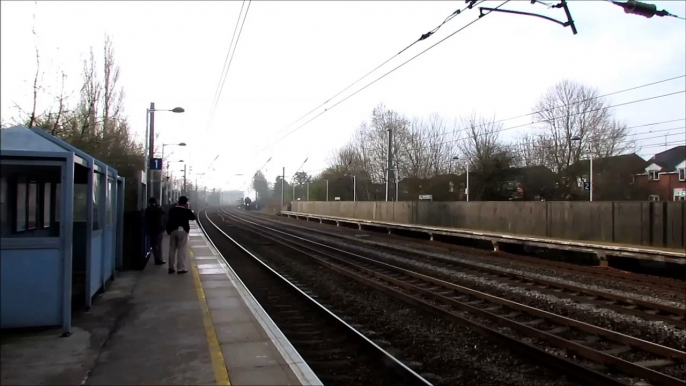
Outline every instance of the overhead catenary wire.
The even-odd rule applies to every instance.
[[[259,150],[258,153],[272,146],[297,131],[317,118],[327,112],[349,99],[353,96],[364,90],[379,81],[430,50],[438,45],[482,19],[489,15],[487,14],[473,20],[441,40],[405,61],[361,88],[321,112],[297,127],[267,146]],[[506,0],[494,9],[498,9],[512,0]]]
[[[211,125],[216,111],[217,106],[221,97],[231,64],[234,58],[244,25],[247,18],[250,7],[252,3],[252,0],[248,0],[248,5],[245,13],[237,36],[235,40],[235,44],[231,53],[230,58],[226,67],[223,74],[223,79],[220,79],[220,85],[218,89],[218,93],[215,99],[214,104],[211,115],[210,121],[206,130],[207,131]],[[239,12],[239,19],[237,20],[236,27],[238,27],[238,23],[240,19],[241,14]],[[236,29],[234,29],[234,34],[235,36]],[[231,51],[231,45],[228,50]],[[242,12],[243,7],[241,7]],[[233,43],[233,36],[232,41]]]
[[[686,74],[639,85],[612,92],[573,102],[571,105],[575,105],[593,100],[623,93],[679,79],[686,77]],[[515,116],[487,123],[490,124],[495,124],[509,121],[511,120],[523,118],[550,111],[563,107],[564,106],[557,106],[550,108],[536,111]],[[313,118],[278,140],[264,148],[261,149],[258,153],[273,145],[303,126],[329,110],[325,110]],[[426,139],[453,134],[464,130],[466,129],[459,129],[448,132],[439,134]],[[451,36],[451,35],[433,45],[435,46]],[[420,55],[424,52],[433,47],[431,46],[416,56]],[[475,127],[479,128],[484,125],[478,125]],[[518,126],[520,127],[524,127],[528,125]],[[499,7],[505,4],[503,2]],[[459,30],[453,33],[454,34],[460,31]],[[466,28],[468,25],[462,28],[462,29]],[[412,57],[408,62],[413,59]]]
[[[653,130],[645,132],[633,133],[632,137],[615,143],[617,145],[630,143],[638,141],[644,141],[659,138],[671,137],[680,135],[682,136],[686,135],[686,131],[669,134],[654,135],[649,137],[641,138],[635,138],[635,136],[644,136],[664,132],[668,132],[676,130],[682,130],[686,129],[686,126],[681,126],[679,127],[672,127],[667,129]],[[662,123],[666,123],[684,120],[686,120],[686,118],[682,118],[682,119],[644,124],[627,127],[627,129],[645,127]],[[319,172],[326,171],[329,167],[317,169],[305,170],[303,171],[309,175]],[[532,145],[531,148],[538,149],[552,149],[556,147],[553,145]],[[286,175],[287,178],[295,177],[296,174],[301,171],[304,162],[297,171],[290,175]],[[509,144],[502,147],[506,148],[516,148],[518,144]],[[450,163],[452,160],[445,160],[439,165],[444,165]],[[638,143],[636,147],[646,147]]]
[[[243,28],[246,19],[252,2],[252,0],[248,0],[248,6],[245,13],[236,41],[233,52],[229,60],[228,65],[224,74],[224,78],[219,89],[219,93],[213,107],[210,122],[204,134],[208,131],[214,116],[215,111],[221,96],[231,63],[232,63]],[[207,171],[217,159],[220,155],[220,152],[211,162],[206,169],[205,173],[202,175],[203,179]],[[239,21],[240,19],[240,13],[239,15]],[[238,21],[236,26],[238,26]]]
[[[578,104],[587,102],[593,100],[602,98],[627,92],[663,83],[679,79],[686,77],[686,75],[681,75],[679,76],[673,77],[649,83],[600,95],[593,97],[573,102],[565,106],[561,105],[546,109],[539,110],[532,112],[508,118],[502,119],[487,123],[488,125],[493,124],[501,123],[513,120],[527,117],[551,111],[562,108],[574,106]],[[459,129],[429,137],[428,139],[452,134],[465,130],[463,129]],[[475,128],[480,128],[484,126],[483,124],[481,125],[475,125]]]
[[[637,143],[634,149],[634,152],[647,148],[658,147],[662,147],[674,145],[681,145],[685,140],[671,140],[666,142],[645,144]],[[640,141],[645,141],[660,138],[671,137],[679,135],[683,137],[685,133],[674,133],[666,136],[664,135],[660,135],[637,139]],[[556,149],[556,145],[533,145],[529,148],[539,150]],[[454,161],[450,159],[444,159],[434,164],[433,167],[444,167]],[[515,151],[517,151],[517,144],[510,144],[502,147],[503,150],[508,149]],[[616,145],[624,144],[634,142],[631,138],[627,140],[617,142]],[[621,153],[616,155],[622,155]]]
[[[684,89],[683,91],[655,96],[633,101],[623,103],[604,107],[602,108],[612,108],[630,104],[639,103],[664,97],[686,92]],[[449,143],[471,140],[474,137],[470,137],[466,138],[461,138],[454,140],[445,141],[427,146],[416,148],[412,147],[408,148],[403,148],[402,151],[423,150],[428,149],[432,146]],[[678,119],[674,119],[631,126],[626,128],[627,130],[637,128],[653,126],[661,124],[677,122],[686,120],[686,118],[680,118]],[[675,128],[657,130],[640,133],[633,133],[634,136],[681,129],[685,127],[673,127]],[[533,125],[537,123],[529,123],[527,124],[514,126],[495,130],[496,133]],[[313,170],[307,170],[308,174],[314,172],[323,171],[328,168]],[[250,180],[248,179],[242,184],[241,189]],[[478,137],[489,133],[483,133],[475,136]],[[644,140],[651,139],[653,138],[641,138],[638,140]],[[512,144],[505,147],[511,147],[516,146],[516,144]],[[625,141],[628,142],[635,140],[635,138]],[[676,133],[675,136],[682,133]],[[657,137],[665,137],[661,135]]]
[[[233,44],[240,20],[246,1],[247,0],[243,0],[236,22],[235,26],[226,55],[225,59],[220,72],[220,76],[218,80],[216,89],[212,101],[216,101],[219,94],[219,90],[222,83],[222,79],[224,78],[227,71],[227,65],[229,61],[229,58],[231,55]],[[211,112],[210,124],[213,114],[214,116],[214,107]],[[209,129],[209,123],[208,126]]]
[[[647,101],[685,93],[686,89],[681,91],[659,95],[632,101],[606,106],[596,109],[588,110],[583,112],[557,117],[554,119],[558,119],[587,113],[604,109],[614,108],[632,104],[645,102]],[[537,124],[537,121],[532,123],[522,124],[514,126],[503,128],[485,133],[478,134],[475,136],[444,141],[432,144],[431,145],[417,148],[410,148],[412,149],[421,150],[429,148],[437,145],[463,141],[489,134],[498,133],[515,129],[530,126]]]
[[[466,10],[486,1],[487,0],[478,0],[467,6],[462,9],[458,9],[449,16],[437,27],[425,34],[424,34],[418,39],[388,59],[383,62],[367,73],[316,107],[294,121],[285,128],[287,128],[298,122],[326,104],[352,87],[401,54],[409,48],[418,42],[424,40],[435,33],[442,26]],[[433,47],[446,39],[443,39],[414,57],[382,76],[384,77]],[[467,27],[464,27],[448,36],[449,37]],[[506,0],[505,2],[498,6],[498,8],[510,1],[511,0]],[[260,153],[267,148],[263,148],[256,153]],[[471,22],[470,25],[472,24],[479,19]],[[373,83],[379,80],[380,78],[372,82]],[[367,85],[363,89],[371,85],[372,84]],[[285,135],[289,136],[292,132]],[[330,108],[334,108],[337,104]],[[304,124],[310,123],[309,121]],[[275,142],[276,144],[280,139]],[[272,144],[267,147],[274,145]]]
[[[355,85],[400,55],[415,44],[428,38],[440,29],[444,25],[455,17],[471,7],[467,6],[462,9],[458,9],[449,16],[438,26],[423,35],[412,43],[377,66],[353,82],[337,93],[330,97],[325,101],[297,119],[285,127],[287,129],[311,114],[313,112],[325,105],[335,98]],[[481,0],[477,3],[481,3],[487,0]]]

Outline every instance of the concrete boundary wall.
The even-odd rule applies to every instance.
[[[313,202],[294,201],[291,206],[294,212],[410,224],[426,225],[544,237],[581,241],[593,241],[657,247],[682,249],[686,247],[686,203],[682,202],[504,202],[493,201],[473,202],[357,202],[345,201]]]

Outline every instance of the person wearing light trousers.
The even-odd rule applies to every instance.
[[[188,208],[188,198],[182,195],[175,206],[169,210],[168,219],[166,230],[169,235],[169,257],[168,261],[169,265],[168,274],[178,273],[176,274],[184,274],[188,272],[186,267],[187,243],[190,230],[190,226],[189,221],[196,220],[195,214]]]

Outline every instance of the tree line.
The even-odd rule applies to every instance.
[[[81,86],[78,91],[68,92],[65,88],[65,81],[68,75],[63,71],[59,71],[60,88],[58,93],[50,93],[41,83],[45,72],[41,65],[41,59],[37,46],[35,52],[36,70],[32,85],[32,93],[33,99],[31,108],[26,109],[15,103],[17,114],[11,123],[3,123],[3,128],[18,125],[40,128],[80,149],[113,167],[126,179],[125,208],[136,209],[137,194],[135,184],[137,173],[144,168],[144,149],[142,144],[136,141],[129,123],[123,111],[124,89],[119,85],[120,68],[115,59],[115,52],[111,38],[106,35],[102,55],[102,62],[98,61],[92,47],[87,58],[83,62],[81,74]],[[38,101],[47,97],[50,106],[43,111],[38,111]],[[77,94],[76,102],[72,102],[73,94]]]
[[[564,79],[546,91],[533,106],[530,115],[532,124],[513,141],[503,140],[503,132],[517,127],[505,127],[504,120],[473,114],[463,116],[451,122],[437,114],[424,118],[410,118],[381,104],[373,109],[368,120],[363,121],[346,144],[332,152],[325,170],[313,176],[301,171],[292,177],[285,193],[287,201],[293,198],[292,186],[300,187],[295,197],[305,199],[304,185],[310,184],[310,200],[325,200],[327,180],[331,199],[353,200],[353,175],[356,181],[357,200],[384,200],[386,180],[390,181],[390,198],[395,199],[395,182],[400,180],[398,196],[402,200],[417,200],[417,194],[434,194],[434,199],[455,200],[465,199],[466,171],[469,166],[469,191],[471,200],[508,200],[519,195],[519,199],[578,199],[583,193],[578,192],[578,178],[586,171],[571,167],[590,156],[596,159],[631,153],[636,146],[625,123],[615,118],[608,101],[594,88]],[[262,197],[281,197],[281,176],[270,185],[259,172],[252,185]],[[392,130],[392,147],[393,169],[387,172],[388,132]],[[625,194],[627,192],[614,192],[606,196]]]

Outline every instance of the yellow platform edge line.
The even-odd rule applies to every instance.
[[[229,377],[221,349],[212,321],[209,309],[199,275],[196,263],[191,260],[191,265],[195,288],[202,309],[203,321],[214,373],[215,377],[216,385],[231,385]],[[191,259],[193,256],[192,250],[190,251]]]

